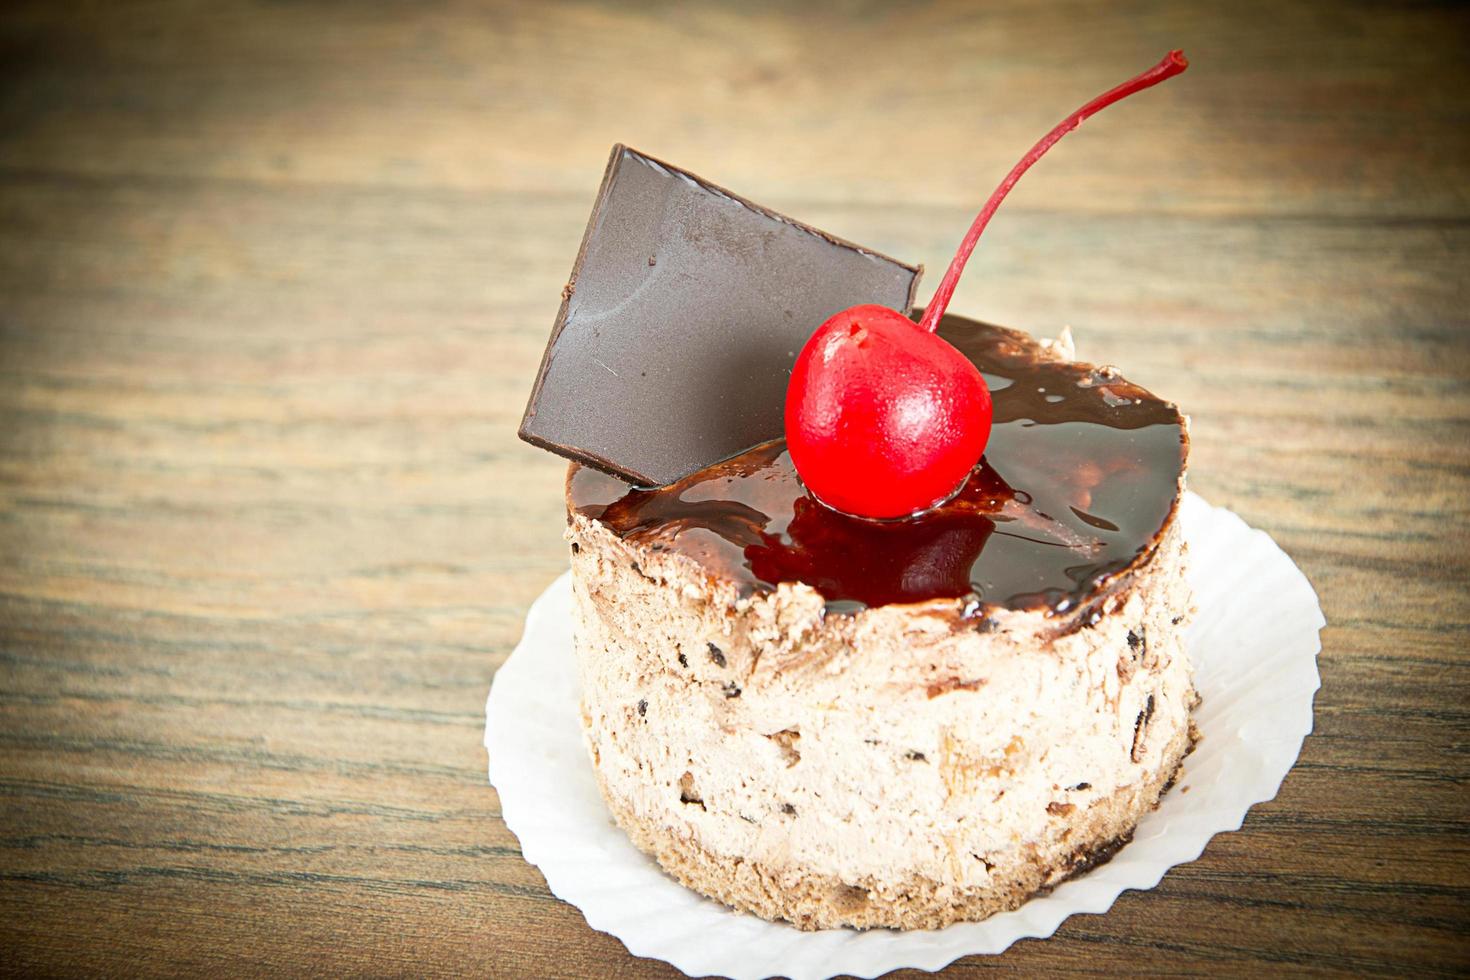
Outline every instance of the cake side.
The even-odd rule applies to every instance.
[[[1190,605],[1183,538],[1172,522],[1153,550],[1077,629],[1063,630],[1044,612],[1000,610],[977,622],[958,616],[954,602],[874,607],[852,615],[830,615],[818,591],[789,583],[750,597],[682,553],[620,537],[594,518],[572,512],[567,529],[573,552],[574,628],[588,747],[609,808],[632,840],[686,885],[738,908],[812,929],[838,926],[931,928],[1008,909],[1111,853],[1157,801],[1191,744],[1189,712],[1195,700],[1182,641]]]

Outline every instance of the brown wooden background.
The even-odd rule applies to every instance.
[[[1026,178],[979,249],[954,309],[1046,334],[1071,323],[1085,358],[1114,362],[1194,415],[1193,487],[1274,534],[1318,587],[1327,616],[1316,730],[1277,799],[1149,893],[1127,893],[1107,916],[1073,918],[1055,937],[954,967],[1089,972],[1470,970],[1470,681],[1466,672],[1470,527],[1470,18],[1452,4],[1078,3],[786,5],[284,3],[5,5],[0,30],[0,969],[13,972],[471,974],[528,977],[671,974],[664,964],[635,960],[552,897],[501,822],[480,746],[484,694],[532,599],[564,566],[559,462],[514,440],[518,418],[611,142],[622,139],[839,234],[929,265],[929,289],[975,209],[1013,160],[1065,111],[1178,46],[1194,60],[1189,74],[1093,121]]]

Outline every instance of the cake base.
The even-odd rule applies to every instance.
[[[1014,910],[1033,897],[1107,862],[1130,841],[1139,820],[1160,803],[1197,739],[1192,726],[1164,753],[1173,764],[1143,785],[1122,790],[1092,805],[1074,829],[1076,839],[1087,842],[1073,847],[1065,838],[1045,849],[1027,851],[1028,860],[991,870],[991,883],[983,888],[957,890],[952,884],[917,874],[885,881],[869,878],[850,883],[837,877],[797,867],[771,867],[758,860],[723,855],[703,848],[694,836],[679,833],[676,826],[638,816],[631,807],[619,803],[598,778],[615,822],[635,845],[683,885],[735,909],[768,919],[785,921],[803,930],[854,928],[938,929],[959,922],[981,920],[998,913]]]

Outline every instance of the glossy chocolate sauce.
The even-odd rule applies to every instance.
[[[574,463],[568,478],[568,507],[601,521],[626,540],[687,554],[751,594],[772,589],[781,582],[805,582],[826,597],[831,612],[936,599],[963,599],[965,614],[981,617],[987,607],[1075,612],[1155,545],[1175,505],[1188,443],[1177,408],[1117,376],[1088,365],[1051,361],[1030,337],[1017,332],[946,315],[938,332],[980,368],[993,395],[994,425],[984,458],[956,497],[918,517],[879,523],[832,512],[804,492],[782,441],[769,442],[661,489],[641,490]]]

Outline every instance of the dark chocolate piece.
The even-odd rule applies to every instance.
[[[921,270],[834,237],[756,205],[681,170],[620,145],[615,146],[519,432],[526,441],[643,486],[666,485],[759,444],[782,436],[785,390],[796,354],[818,326],[835,313],[859,303],[875,303],[908,312]]]
[[[605,475],[574,467],[568,485],[568,506],[628,539],[683,551],[750,592],[766,591],[785,581],[805,582],[825,596],[828,613],[890,603],[952,598],[965,615],[978,618],[993,608],[1046,609],[1072,620],[1083,615],[1118,578],[1151,553],[1176,506],[1188,445],[1183,421],[1176,407],[1107,370],[1054,359],[1023,334],[946,315],[938,332],[980,367],[992,392],[995,422],[985,456],[957,496],[923,515],[902,521],[874,522],[837,514],[804,493],[782,441],[770,442],[661,490],[639,491]]]

